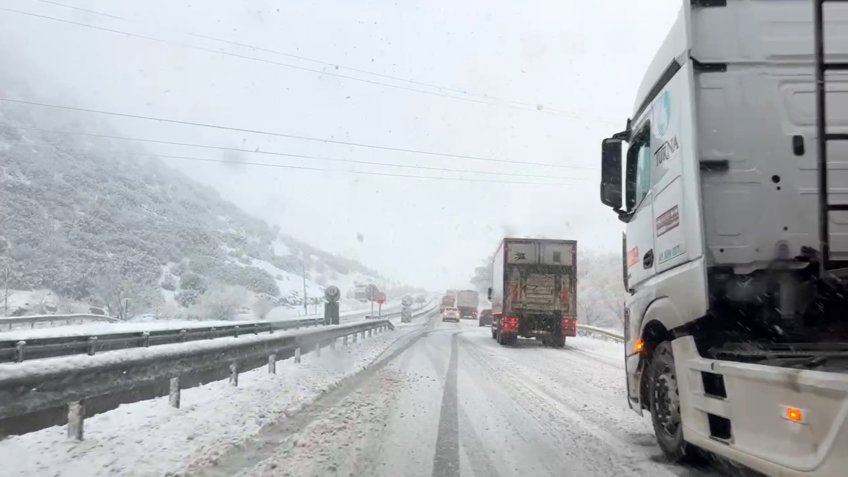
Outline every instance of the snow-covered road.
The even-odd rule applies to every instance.
[[[521,341],[517,347],[500,347],[491,337],[489,328],[478,328],[476,322],[442,323],[435,313],[375,337],[323,352],[320,357],[310,352],[299,366],[288,360],[278,363],[278,375],[271,379],[262,368],[243,374],[237,389],[221,381],[183,391],[183,408],[170,409],[165,398],[129,404],[87,420],[85,441],[68,441],[63,427],[54,427],[0,441],[0,460],[5,461],[3,475],[18,476],[260,476],[554,476],[715,476],[740,474],[712,468],[688,468],[666,463],[655,443],[649,420],[630,411],[625,400],[621,345],[588,338],[570,338],[565,349],[544,348],[533,340]]]
[[[565,350],[544,348],[532,341],[524,341],[517,347],[501,347],[492,339],[488,328],[477,328],[476,322],[444,323],[433,320],[428,326],[393,345],[376,364],[320,398],[314,406],[294,419],[266,428],[257,439],[222,456],[214,466],[192,469],[192,474],[210,476],[339,476],[464,476],[559,475],[592,476],[647,475],[651,477],[721,475],[712,470],[691,469],[665,463],[655,443],[648,418],[639,417],[626,407],[620,345],[584,338],[571,338]]]

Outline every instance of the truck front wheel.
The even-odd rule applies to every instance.
[[[700,454],[697,448],[685,442],[683,436],[679,394],[672,348],[670,342],[664,341],[655,348],[649,367],[649,408],[656,437],[660,447],[668,459],[673,462],[690,462],[697,459]]]

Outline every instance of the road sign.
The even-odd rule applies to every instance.
[[[386,301],[386,297],[385,293],[381,292],[379,292],[376,294],[376,298],[375,300],[378,304],[382,305]]]
[[[334,286],[330,286],[325,289],[324,295],[325,293],[325,299],[329,302],[333,303],[339,301],[340,297],[340,291],[338,287]]]

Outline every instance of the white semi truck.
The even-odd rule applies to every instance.
[[[659,445],[671,460],[684,461],[706,450],[772,476],[848,476],[848,146],[848,4],[813,0],[685,0],[681,13],[644,76],[627,129],[603,140],[601,198],[626,224],[624,251],[626,371],[629,403],[636,412],[649,411]]]

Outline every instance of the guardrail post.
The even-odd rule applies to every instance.
[[[169,402],[170,406],[176,408],[180,408],[180,377],[172,377],[170,379]]]
[[[150,343],[150,333],[146,331],[142,333],[143,345],[143,347],[148,348]]]
[[[24,353],[26,341],[22,340],[15,343],[15,362],[19,363],[24,360]]]
[[[238,386],[238,368],[237,363],[233,362],[235,363],[231,363],[229,367],[230,371],[229,381],[230,385],[234,386]]]
[[[97,336],[93,336],[88,338],[88,355],[91,356],[95,355],[97,346]]]
[[[186,340],[186,336],[187,332],[185,329],[181,329],[179,333],[179,342],[185,342]]]
[[[238,337],[239,335],[239,327],[240,326],[236,325],[234,327],[234,337]]]
[[[330,342],[330,348],[331,350],[335,350],[336,348],[336,343],[337,339],[335,338],[333,338]]]
[[[348,335],[344,335],[343,338],[343,345],[346,346],[348,345]]]
[[[83,440],[84,432],[85,404],[83,400],[82,400],[69,403],[68,408],[68,437],[79,441]]]
[[[276,374],[276,359],[277,355],[273,353],[269,355],[268,360],[268,373],[271,374]]]
[[[301,363],[301,349],[302,348],[298,347],[295,349],[294,362],[297,363]]]
[[[352,336],[352,343],[357,343],[358,334],[359,334],[358,332],[354,332]]]

